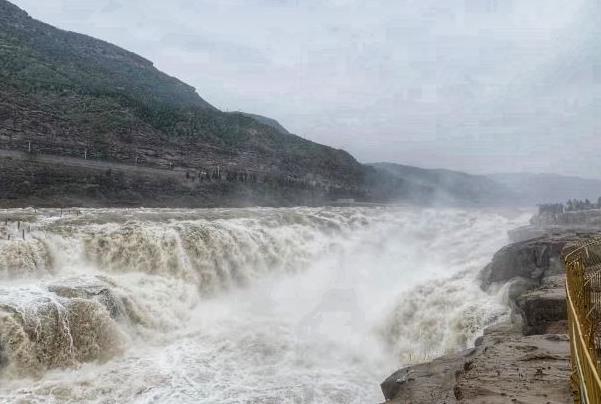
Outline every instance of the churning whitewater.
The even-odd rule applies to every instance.
[[[193,210],[142,209],[87,209],[60,213],[56,210],[0,210],[0,251],[0,403],[24,400],[28,402],[253,403],[366,403],[383,401],[378,383],[402,365],[470,346],[484,327],[508,314],[502,290],[490,295],[479,290],[477,273],[507,240],[507,230],[526,223],[530,212],[391,207],[375,208],[219,209]]]

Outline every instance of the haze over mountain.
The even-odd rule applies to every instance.
[[[404,181],[414,194],[420,189],[429,191],[428,199],[438,204],[459,203],[469,201],[476,204],[491,205],[497,205],[512,204],[519,199],[519,195],[513,191],[510,187],[506,187],[495,181],[485,176],[468,174],[461,172],[443,169],[427,169],[391,163],[377,163],[370,165],[379,170]]]
[[[490,174],[488,177],[500,184],[510,189],[519,196],[524,202],[535,203],[550,203],[565,202],[569,199],[575,199],[596,201],[601,195],[601,180],[551,174],[513,173]]]
[[[347,152],[312,142],[292,134],[273,118],[242,112],[222,112],[198,95],[194,88],[156,69],[151,61],[109,43],[76,33],[61,30],[31,18],[27,13],[5,0],[0,0],[0,157],[2,204],[13,206],[28,204],[126,205],[169,206],[175,205],[202,206],[252,204],[315,204],[346,198],[376,202],[402,201],[423,204],[526,204],[595,194],[600,182],[549,177],[545,183],[518,176],[481,176],[446,170],[429,170],[386,163],[362,165]]]
[[[204,98],[221,109],[248,111],[277,119],[292,132],[312,140],[349,151],[361,162],[386,161],[431,168],[441,167],[473,173],[516,172],[548,172],[592,178],[601,176],[601,162],[593,151],[601,147],[597,114],[601,107],[601,54],[598,50],[598,39],[601,34],[601,4],[596,0],[448,0],[428,0],[405,2],[394,0],[253,1],[189,0],[14,0],[36,18],[70,30],[101,38],[144,56],[161,69],[196,87]],[[584,147],[564,147],[567,143]]]
[[[570,199],[588,199],[595,202],[601,194],[601,180],[589,179],[551,174],[515,173],[506,174],[474,175],[456,171],[443,169],[427,169],[391,163],[377,163],[369,165],[404,181],[416,194],[430,189],[428,198],[438,203],[463,203],[468,202],[483,205],[533,206],[538,204],[564,202]]]

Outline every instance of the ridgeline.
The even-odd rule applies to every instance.
[[[400,202],[424,205],[521,205],[565,198],[556,185],[563,177],[528,182],[523,175],[492,177],[473,175],[446,170],[430,170],[387,163],[363,165],[348,153],[304,139],[291,133],[272,118],[241,112],[223,113],[200,97],[194,88],[157,70],[151,62],[133,53],[98,39],[56,28],[32,18],[24,11],[7,1],[0,0],[0,207],[45,206],[100,206],[197,207],[258,205],[277,206],[325,204],[342,198],[362,202]],[[589,189],[599,189],[601,181],[569,181],[581,185],[577,191],[564,196],[587,197]]]

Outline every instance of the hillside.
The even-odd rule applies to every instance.
[[[318,187],[318,194],[328,195],[332,190],[342,194],[352,194],[362,182],[363,168],[349,153],[305,140],[248,115],[221,112],[202,99],[192,87],[157,70],[150,61],[116,46],[87,36],[58,29],[31,18],[23,10],[4,0],[0,1],[0,150],[27,153],[29,158],[41,155],[76,158],[164,169],[186,171],[186,180],[203,176],[240,177],[252,172],[258,183],[264,178],[272,182]],[[55,168],[46,165],[16,164],[12,161],[2,160],[6,176],[1,179],[0,188],[6,198],[19,199],[31,196],[48,197],[56,186],[56,193],[63,192],[66,178],[60,182],[57,175],[51,175]],[[16,187],[23,176],[29,177],[30,195],[23,195],[24,187]],[[105,197],[112,191],[105,187],[102,195],[87,191],[86,198]],[[146,200],[147,195],[139,194],[135,190],[128,197],[133,204],[136,198]],[[44,189],[36,189],[36,180],[45,175]],[[206,192],[193,186],[185,181],[192,194]],[[92,179],[92,186],[101,187],[98,180]]]
[[[514,206],[533,206],[537,204],[563,202],[569,199],[587,199],[596,201],[601,194],[601,180],[551,174],[513,173],[505,174],[475,175],[444,169],[427,169],[391,163],[376,163],[367,165],[375,171],[367,174],[372,186],[372,194],[391,200],[398,199],[411,201],[423,204],[473,204],[493,206],[497,205]]]
[[[502,205],[511,204],[518,196],[513,190],[485,176],[475,175],[455,171],[440,169],[427,169],[391,163],[376,163],[368,165],[376,170],[379,177],[388,178],[388,184],[381,187],[383,193],[385,189],[391,190],[400,198],[430,204],[461,204],[465,203],[483,205]],[[389,186],[392,180],[397,180],[397,186]],[[395,194],[391,194],[388,198],[394,198]]]
[[[596,201],[601,194],[601,180],[589,179],[577,177],[551,174],[511,173],[489,175],[488,177],[497,182],[511,189],[520,196],[521,200],[532,204],[564,202],[570,199],[588,199]]]
[[[260,115],[242,112],[234,112],[234,114],[238,113],[251,118],[259,122],[269,126],[277,130],[283,134],[290,134],[290,132],[276,120],[271,118]]]

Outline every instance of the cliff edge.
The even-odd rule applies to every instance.
[[[543,221],[536,216],[532,222],[537,224],[511,232],[515,242],[504,247],[495,254],[491,262],[481,271],[481,287],[485,290],[503,285],[507,285],[508,299],[512,312],[510,320],[488,327],[476,342],[476,346],[466,351],[438,358],[430,362],[400,369],[385,380],[381,386],[386,402],[403,404],[434,403],[549,403],[565,403],[573,401],[569,383],[571,373],[569,343],[567,335],[567,317],[565,287],[565,270],[562,258],[564,252],[582,241],[601,234],[601,228],[595,226],[596,222],[583,219],[576,223],[570,219],[571,227]],[[597,214],[588,214],[581,217],[597,217]]]

